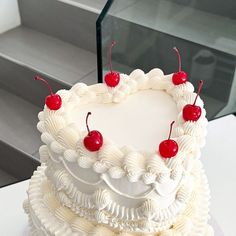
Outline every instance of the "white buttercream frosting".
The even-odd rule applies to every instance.
[[[53,197],[49,194],[44,197],[46,207],[51,206],[57,218],[73,225],[73,229],[88,228],[86,234],[95,235],[108,235],[109,229],[105,227],[93,227],[84,223],[80,226],[78,221],[74,221],[74,214],[88,221],[98,222],[120,231],[145,233],[162,231],[160,235],[184,235],[190,230],[189,215],[194,210],[188,210],[188,216],[181,217],[192,196],[194,186],[197,186],[197,178],[193,173],[196,159],[199,157],[200,149],[205,143],[206,127],[207,122],[202,100],[198,98],[196,104],[202,108],[202,115],[197,122],[184,122],[182,115],[182,110],[185,105],[194,101],[195,95],[193,85],[189,82],[176,86],[172,83],[172,75],[165,76],[161,70],[156,68],[146,74],[141,70],[135,70],[129,75],[121,74],[121,79],[119,85],[112,89],[103,84],[88,86],[82,83],[78,83],[69,90],[61,90],[57,92],[62,98],[62,107],[57,111],[51,111],[45,106],[44,111],[39,113],[39,121],[37,128],[42,133],[41,138],[45,144],[40,149],[41,161],[48,165],[46,172],[47,177],[51,180],[58,202],[52,202]],[[87,111],[92,111],[93,115],[90,119],[90,128],[99,130],[103,134],[104,143],[100,150],[95,152],[88,151],[83,144],[83,140],[87,133],[85,125],[85,119]],[[158,144],[168,137],[169,122],[175,120],[172,138],[179,144],[179,153],[171,159],[163,159],[158,152]],[[71,209],[73,213],[64,209],[62,205]],[[171,225],[177,225],[172,230]],[[64,227],[60,231],[65,232]]]
[[[169,190],[166,192],[160,192],[161,187],[155,184],[150,186],[150,190],[142,196],[136,197],[122,193],[115,189],[116,187],[112,185],[106,177],[101,178],[105,181],[105,186],[110,188],[99,188],[92,194],[86,194],[80,191],[73,183],[72,178],[69,173],[65,170],[63,168],[55,171],[52,162],[48,161],[49,166],[46,171],[47,176],[52,182],[55,189],[55,193],[62,205],[66,206],[72,209],[76,214],[89,220],[96,221],[105,224],[107,224],[111,227],[121,229],[125,229],[129,231],[134,231],[138,228],[142,231],[147,232],[147,230],[156,231],[161,227],[161,229],[167,228],[175,222],[176,218],[183,212],[184,208],[189,200],[192,189],[191,185],[195,186],[194,182],[190,182],[189,185],[182,185],[175,190]],[[125,201],[121,201],[122,205],[116,200],[118,198],[124,197],[127,198],[136,199],[140,202],[137,206],[132,208],[128,207]],[[165,208],[163,204],[158,203],[156,197],[161,198],[164,200],[175,194],[175,200]],[[153,221],[152,225],[147,225],[146,219],[152,219]],[[96,186],[101,186],[101,182],[97,182]],[[91,183],[87,183],[89,184],[91,189]],[[155,195],[153,191],[157,191]],[[118,194],[116,198],[114,194]],[[151,198],[148,198],[149,194]],[[145,201],[142,199],[148,199]],[[141,222],[140,219],[144,219]]]
[[[102,226],[98,226],[96,227],[91,231],[90,231],[88,235],[91,236],[115,236],[116,234],[107,228]]]
[[[98,189],[98,191],[97,189],[93,195],[93,201],[95,205],[98,210],[102,210],[103,209],[107,206],[112,203],[111,197],[109,193],[106,189]]]
[[[190,209],[188,211],[183,213],[169,229],[159,230],[158,233],[147,233],[145,234],[137,232],[133,233],[126,231],[114,231],[106,226],[93,223],[83,218],[79,217],[68,208],[61,205],[53,194],[53,187],[50,182],[46,179],[44,173],[45,167],[44,165],[38,168],[31,179],[28,194],[28,200],[24,202],[24,208],[30,219],[31,235],[52,236],[58,235],[59,236],[80,236],[87,235],[132,236],[155,236],[159,235],[170,236],[170,235],[177,236],[185,236],[187,235],[196,236],[200,235],[205,236],[213,236],[214,233],[211,227],[207,225],[208,215],[209,191],[206,178],[201,169],[201,165],[196,165],[195,171],[195,175],[198,176],[198,183],[187,205],[186,209]],[[147,213],[146,217],[152,217],[155,213],[152,206],[152,202],[148,200],[142,207],[146,209],[151,209],[152,215],[149,211],[143,210]],[[152,227],[153,221],[149,220],[141,220],[139,224],[135,227]],[[100,211],[100,213],[98,217],[102,217],[103,211]],[[48,199],[52,199],[49,202]]]
[[[146,172],[146,170],[157,175],[157,180],[164,181],[163,176],[172,171],[160,160],[163,158],[158,158],[158,162],[150,166],[150,159],[155,158],[154,154],[160,141],[163,140],[168,131],[168,124],[167,119],[174,119],[174,101],[179,111],[177,122],[174,128],[176,139],[180,147],[180,151],[184,152],[185,157],[193,154],[205,143],[205,124],[206,120],[202,118],[197,122],[183,122],[181,112],[183,105],[194,100],[193,86],[188,82],[182,85],[174,86],[171,80],[171,75],[165,76],[160,69],[154,69],[146,74],[140,70],[133,71],[129,76],[122,74],[120,85],[112,91],[103,84],[88,86],[84,84],[76,84],[70,91],[62,90],[59,92],[64,100],[63,108],[67,113],[61,111],[51,112],[45,107],[44,113],[40,112],[39,117],[40,121],[38,127],[42,133],[42,141],[49,145],[53,152],[63,156],[68,161],[75,162],[76,160],[80,167],[87,168],[92,168],[95,172],[100,173],[108,172],[113,178],[123,177],[124,170],[131,182],[136,182],[141,178],[148,184],[152,182],[154,178],[151,174]],[[94,116],[91,125],[102,129],[108,127],[109,131],[110,137],[114,133],[116,137],[121,137],[122,141],[126,144],[136,139],[136,143],[139,147],[154,142],[153,148],[149,155],[145,155],[134,149],[141,158],[136,160],[132,152],[128,153],[123,153],[123,146],[120,147],[115,144],[108,141],[104,145],[99,152],[89,152],[83,145],[83,138],[87,133],[78,133],[75,129],[71,128],[71,123],[76,122],[83,130],[85,114],[91,106],[95,106]],[[111,96],[109,103],[112,103],[113,96],[117,97],[120,91],[128,96],[131,91],[136,93],[137,98],[132,95],[126,102],[116,101],[120,104],[102,108],[103,100],[98,98],[102,95],[107,96]],[[122,112],[126,114],[125,119],[131,119],[123,122],[122,127],[131,133],[131,137],[124,135],[124,131],[120,129],[121,126],[113,125],[113,122],[118,121],[123,117],[118,112]],[[139,132],[143,135],[132,135],[137,132],[137,117],[144,121],[139,128]],[[146,111],[137,113],[145,99],[150,99],[145,102],[145,106],[150,106],[150,108],[146,107]],[[167,97],[161,97],[166,94],[161,91],[163,90],[173,97],[173,102]],[[196,103],[203,108],[203,101],[199,97]],[[145,139],[145,132],[155,135]],[[96,121],[105,121],[105,126],[101,124],[96,125]],[[154,119],[156,119],[158,129],[153,128]],[[112,122],[106,122],[102,115],[112,120]],[[81,104],[81,100],[85,97],[87,102]],[[142,89],[149,89],[145,92],[142,96]],[[161,115],[163,108],[168,109]],[[180,108],[177,105],[184,101]],[[140,118],[143,114],[146,114],[145,118]],[[120,131],[116,133],[116,126]],[[75,152],[72,155],[73,150],[77,151],[77,156]],[[124,128],[127,123],[129,128]],[[113,173],[110,169],[117,170]],[[136,126],[131,127],[132,122]],[[181,165],[181,161],[175,164]],[[131,117],[133,113],[136,118]],[[145,127],[150,124],[152,127]],[[154,88],[155,92],[150,91]],[[162,107],[163,102],[166,106]],[[156,106],[157,110],[153,110]],[[131,112],[133,108],[135,112]],[[114,113],[114,117],[110,116]],[[132,131],[133,127],[136,131]]]

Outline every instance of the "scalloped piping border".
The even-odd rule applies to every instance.
[[[28,199],[24,203],[24,207],[25,211],[29,216],[29,222],[31,230],[31,235],[60,236],[81,236],[89,234],[96,236],[100,229],[101,233],[101,228],[104,230],[104,227],[98,225],[94,225],[94,228],[87,232],[83,231],[77,231],[81,226],[77,226],[74,232],[75,228],[71,227],[77,218],[72,212],[72,215],[68,217],[61,215],[60,219],[56,217],[55,212],[56,208],[51,206],[50,209],[46,206],[43,199],[43,195],[47,197],[47,194],[42,192],[41,186],[43,181],[47,181],[44,174],[45,166],[41,165],[31,178],[28,193]],[[195,201],[199,200],[198,204],[200,207],[197,212],[193,210],[195,209],[190,210],[186,213],[188,217],[193,224],[190,230],[191,236],[213,236],[214,234],[212,230],[208,230],[209,226],[207,225],[209,208],[209,189],[206,177],[202,169],[201,173],[202,176],[200,185],[196,192],[200,198],[196,198],[192,203],[193,207],[195,205]],[[172,228],[158,233],[159,236],[165,236],[169,235],[176,236],[183,236],[188,234],[187,230],[190,228],[186,227],[186,222],[178,222]],[[125,234],[115,233],[106,228],[103,235],[106,236],[110,235],[119,236],[124,236]],[[59,209],[68,211],[69,209],[59,205]],[[147,234],[150,236],[157,236],[157,234]],[[105,233],[111,232],[109,234],[105,234]],[[126,234],[129,235],[130,236],[134,234]],[[50,191],[47,193],[50,195]],[[198,211],[199,215],[197,213]]]
[[[183,126],[189,122],[184,122],[181,115],[183,106],[186,104],[191,102],[195,96],[192,91],[193,89],[192,85],[188,82],[182,85],[174,86],[171,81],[171,75],[164,76],[162,71],[158,69],[154,69],[145,75],[141,70],[134,70],[130,75],[130,76],[122,74],[121,77],[121,84],[117,88],[112,90],[107,88],[105,84],[97,84],[90,86],[80,83],[73,86],[71,90],[68,91],[64,90],[57,92],[62,96],[63,104],[62,108],[56,112],[48,110],[46,106],[45,107],[44,112],[39,113],[39,122],[37,126],[40,132],[42,132],[42,141],[45,142],[56,155],[62,155],[66,160],[66,151],[72,151],[74,156],[69,160],[73,162],[78,160],[80,167],[84,168],[86,167],[80,165],[79,158],[81,158],[75,149],[68,149],[68,144],[58,141],[56,141],[58,132],[63,128],[67,129],[71,124],[65,114],[70,113],[74,105],[78,106],[79,103],[84,104],[100,99],[101,102],[121,102],[128,95],[143,89],[154,89],[166,91],[177,103],[177,107],[179,111],[179,115],[177,118],[177,122],[178,126],[176,128],[178,137],[176,141],[180,140],[180,148],[184,152],[184,156],[192,155],[196,156],[205,141],[205,127],[207,123],[205,116],[202,99],[198,98],[197,102],[199,106],[201,106],[203,113],[198,122],[195,122],[194,127],[191,128],[191,124],[185,126]],[[95,153],[98,154],[92,157],[99,161],[95,162],[90,160],[94,160],[89,156],[87,156],[82,160],[86,162],[88,160],[86,168],[93,168],[94,171],[98,173],[105,173],[111,166],[107,165],[103,159],[99,160],[99,153]],[[141,177],[141,176],[133,176],[129,174],[132,169],[132,173],[136,173],[136,169],[128,168],[123,170],[131,182]],[[194,149],[195,155],[186,143],[192,144],[193,140],[195,140],[197,146]],[[170,166],[171,170],[174,165],[173,162],[177,161],[177,156],[170,161],[167,161],[166,167]],[[79,146],[80,153],[86,153],[82,146]],[[146,174],[151,172],[141,172],[142,177]],[[200,129],[203,135],[197,136]],[[46,128],[47,126],[51,133],[46,132]],[[99,165],[94,166],[92,165],[98,162]],[[195,130],[198,124],[199,129]],[[179,165],[182,165],[182,161],[180,161]],[[200,143],[197,144],[198,139]],[[89,155],[93,155],[90,152]],[[163,172],[159,172],[160,175]]]
[[[74,174],[67,165],[62,157],[59,157],[59,160],[61,160],[55,163],[59,163],[62,162],[65,169],[74,179],[84,184],[95,186],[103,182],[104,181],[112,190],[113,191],[125,197],[132,199],[138,199],[146,197],[150,194],[155,190],[157,194],[158,194],[163,197],[172,194],[176,193],[177,189],[178,190],[182,183],[184,178],[183,175],[181,177],[179,181],[177,186],[172,191],[165,194],[161,193],[160,190],[161,189],[156,188],[156,182],[152,183],[149,190],[147,190],[143,193],[136,196],[128,194],[126,194],[117,189],[110,183],[109,184],[108,176],[111,177],[106,173],[100,174],[99,177],[101,179],[96,182],[90,182],[83,179],[82,179]],[[41,148],[45,148],[43,156],[43,158],[41,158],[41,162],[43,163],[47,163],[48,165],[53,166],[53,165],[50,160],[55,161],[49,153],[48,147],[43,145]]]
[[[183,185],[176,194],[176,198],[174,202],[167,208],[159,210],[155,208],[149,212],[143,213],[143,207],[146,201],[142,201],[137,209],[132,208],[128,208],[120,205],[108,198],[108,199],[103,200],[102,205],[101,206],[95,203],[93,198],[94,194],[89,195],[81,192],[76,188],[72,182],[71,178],[68,174],[64,169],[53,171],[51,166],[46,172],[47,177],[51,180],[55,189],[54,191],[62,205],[69,207],[77,214],[86,218],[91,221],[98,220],[98,219],[95,214],[102,211],[104,214],[103,218],[99,219],[101,223],[107,224],[114,228],[116,225],[130,231],[135,229],[129,226],[134,224],[136,229],[137,222],[149,215],[149,219],[160,223],[156,223],[156,226],[151,230],[154,231],[164,226],[167,228],[174,223],[178,215],[180,215],[183,209],[186,204],[191,193],[190,188],[186,188],[187,186]],[[115,223],[113,222],[119,222],[119,224]],[[103,202],[107,202],[105,205]],[[147,229],[143,229],[144,232]]]

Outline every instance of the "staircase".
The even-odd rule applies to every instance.
[[[41,142],[39,133],[36,128],[38,112],[42,109],[47,90],[42,84],[34,81],[34,76],[39,75],[48,80],[54,92],[62,88],[69,88],[74,84],[78,82],[84,82],[91,84],[96,82],[96,32],[95,25],[98,15],[106,1],[102,0],[93,1],[75,0],[2,0],[0,4],[0,18],[6,21],[4,25],[0,25],[0,114],[0,187],[30,177],[33,171],[39,163],[38,160],[39,156],[38,151]]]

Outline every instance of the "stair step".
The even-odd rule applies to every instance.
[[[62,88],[68,88],[77,82],[81,80],[87,75],[96,70],[96,56],[92,53],[52,37],[38,32],[23,26],[21,26],[0,35],[0,87],[5,89],[29,101],[38,106],[42,107],[44,99],[48,93],[47,89],[35,82],[33,79],[36,74],[39,74],[48,79],[54,91],[56,91]]]
[[[38,160],[34,159],[31,155],[29,155],[22,151],[2,141],[0,141],[0,187],[1,187],[20,181],[30,178],[33,172],[37,167],[40,164]]]
[[[105,5],[107,1],[108,0],[58,0],[63,3],[64,3],[77,7],[99,14]],[[125,0],[122,0],[119,1],[124,1]]]
[[[26,26],[46,34],[57,38],[94,53],[96,52],[96,29],[95,27],[98,14],[87,9],[83,9],[57,0],[18,0],[22,26],[23,25]]]
[[[14,60],[3,57],[0,56],[0,88],[9,91],[14,94],[28,101],[37,106],[42,107],[44,104],[44,99],[48,94],[48,90],[42,87],[44,86],[39,87],[38,83],[35,82],[33,78],[37,74],[47,79],[51,86],[54,91],[64,88],[69,88],[70,86],[62,83],[54,79],[27,66],[19,64],[19,62],[15,62]]]
[[[96,55],[92,53],[59,40],[23,26],[21,26],[0,35],[0,55],[10,58],[30,67],[62,82],[71,85],[80,80],[86,75],[96,69]]]
[[[40,135],[36,127],[38,120],[37,114],[40,110],[40,108],[32,104],[17,96],[2,89],[0,89],[0,105],[1,109],[0,124],[0,139],[9,144],[27,153],[31,154],[35,153],[38,149],[41,143],[40,139]]]
[[[107,2],[107,0],[58,0],[58,1],[74,6],[78,7],[85,10],[99,14],[102,10]],[[116,14],[136,3],[141,0],[120,0],[118,1],[114,1],[110,10],[109,13]]]
[[[17,181],[17,179],[3,170],[0,169],[0,187],[2,187],[9,184],[13,183]]]

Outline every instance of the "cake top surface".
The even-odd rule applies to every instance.
[[[158,145],[163,139],[167,138],[169,130],[169,123],[177,117],[178,113],[176,105],[171,96],[162,91],[153,91],[145,90],[128,97],[125,102],[112,104],[112,103],[104,104],[95,102],[81,106],[76,109],[74,109],[71,115],[74,123],[83,130],[86,130],[85,118],[87,113],[90,111],[92,115],[90,119],[90,128],[98,130],[104,135],[102,136],[109,138],[114,143],[121,147],[129,144],[137,150],[150,151],[158,149]]]
[[[38,128],[42,133],[42,139],[45,144],[49,145],[51,150],[56,153],[61,154],[65,161],[72,162],[77,162],[80,167],[85,168],[91,168],[97,173],[104,173],[109,172],[112,178],[117,178],[127,175],[129,180],[133,182],[137,181],[151,171],[154,174],[168,173],[177,165],[181,167],[184,159],[199,156],[200,147],[204,145],[205,139],[205,129],[207,122],[202,100],[198,97],[196,103],[202,110],[202,114],[198,121],[195,122],[183,120],[182,110],[186,104],[192,104],[197,96],[192,85],[189,81],[179,85],[172,84],[172,75],[165,76],[160,69],[154,69],[146,74],[141,70],[135,70],[129,75],[121,74],[119,86],[111,88],[104,84],[97,84],[90,86],[80,83],[73,86],[71,90],[61,90],[56,93],[62,97],[62,106],[59,110],[53,111],[49,109],[45,106],[44,111],[39,113],[39,119]],[[85,116],[88,111],[92,111],[91,127],[103,133],[104,138],[104,142],[100,150],[93,152],[86,149],[83,141],[87,133],[85,125]],[[179,150],[176,156],[172,158],[163,158],[158,151],[158,146],[161,141],[166,139],[168,135],[169,125],[172,120],[175,120],[174,132],[172,134],[172,139],[178,143]]]

